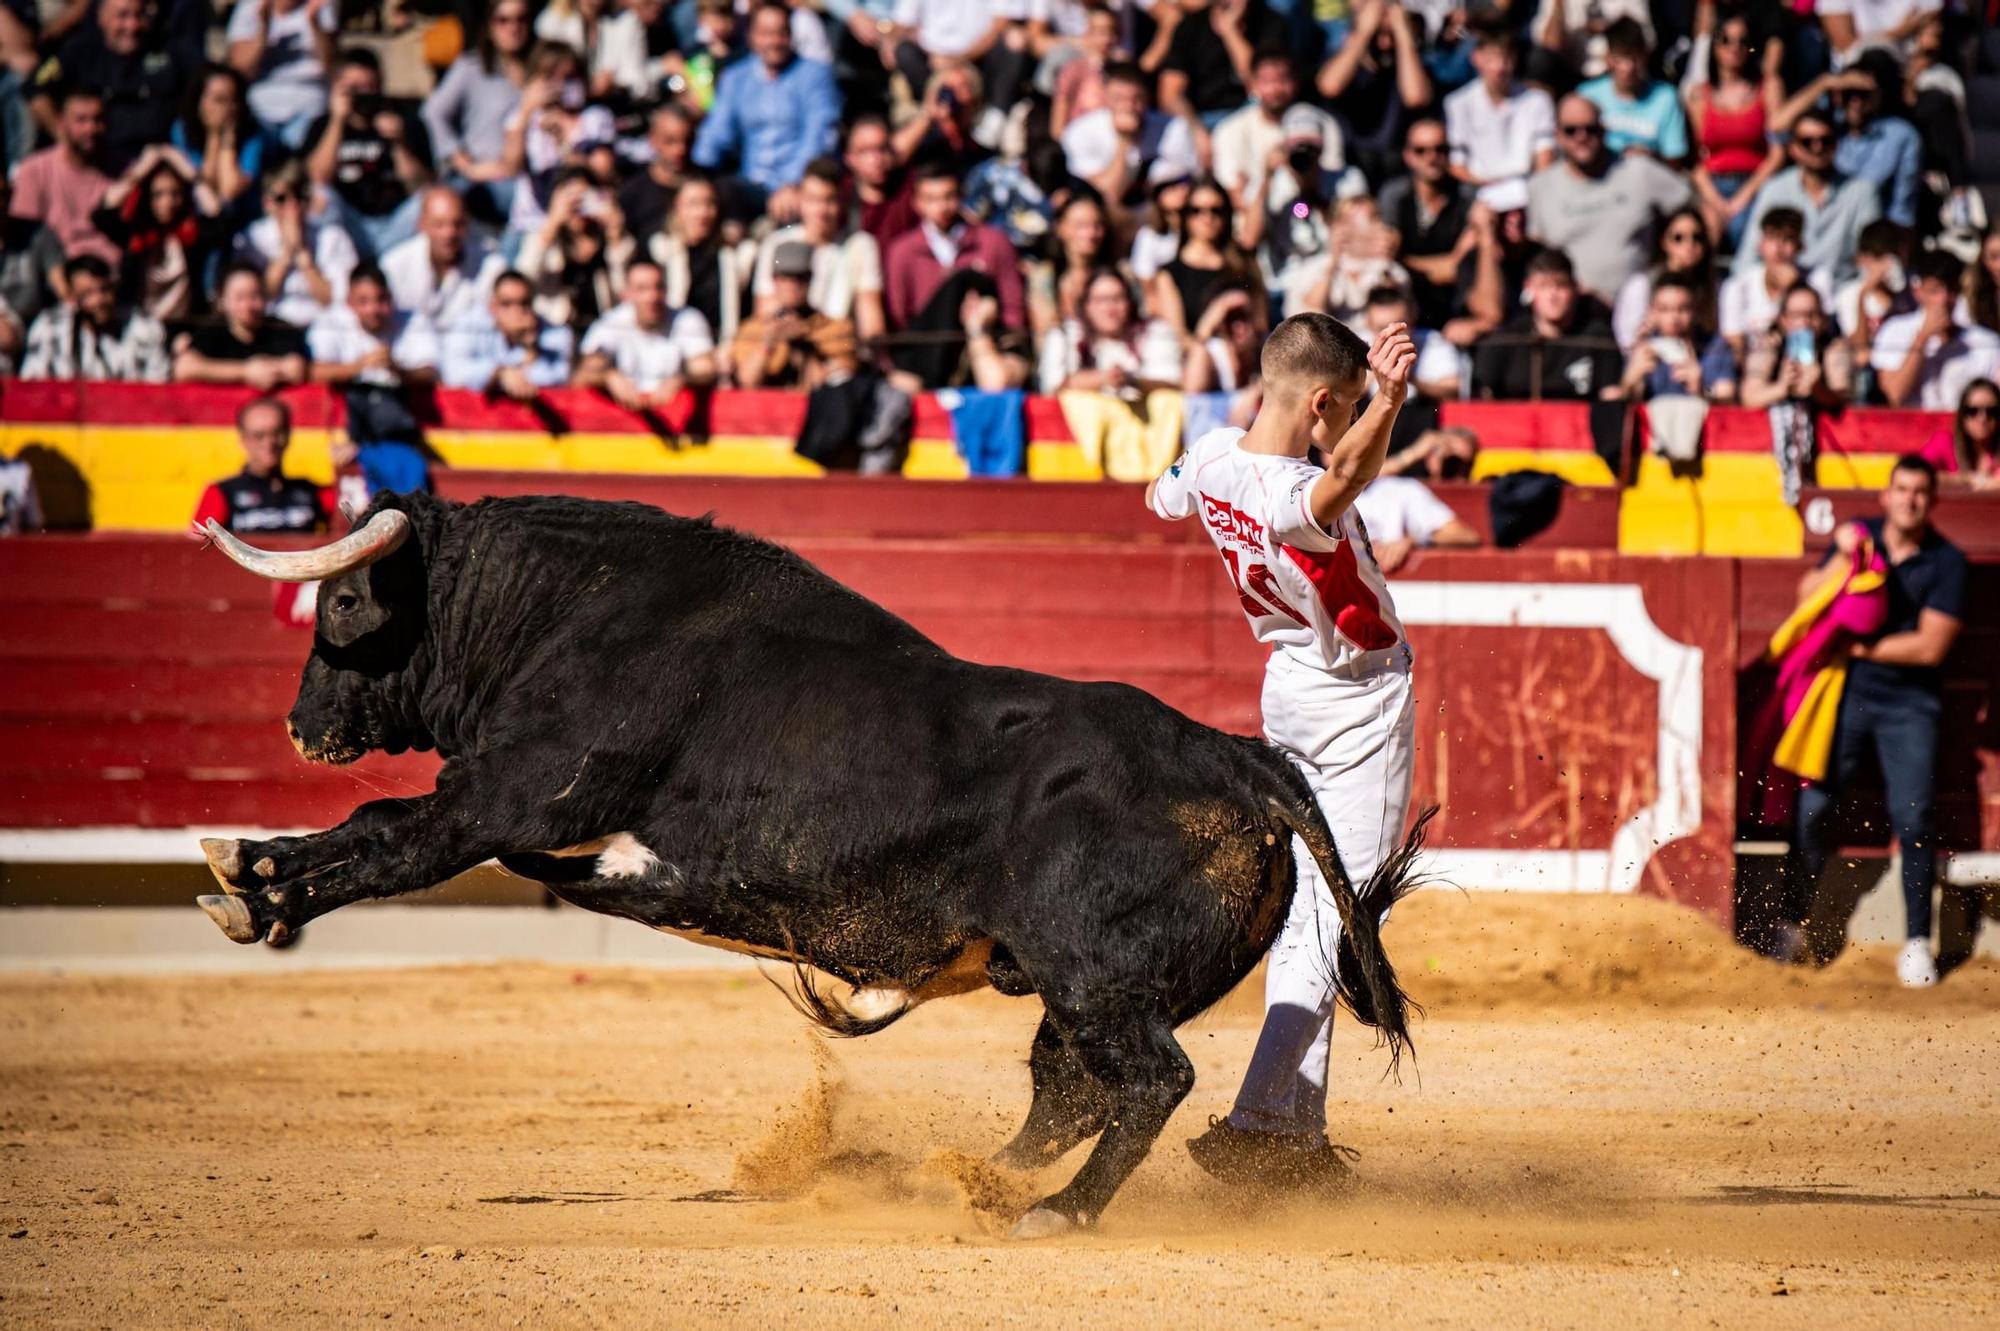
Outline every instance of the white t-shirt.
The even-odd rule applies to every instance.
[[[1456,513],[1421,481],[1407,476],[1377,476],[1355,499],[1354,508],[1361,516],[1370,538],[1388,541],[1410,538],[1421,546],[1430,546],[1439,530],[1456,518]]]
[[[380,266],[388,283],[392,302],[400,312],[424,317],[434,327],[454,327],[478,317],[485,310],[493,282],[506,267],[504,257],[473,239],[468,239],[458,264],[440,277],[433,272],[428,239],[419,233],[393,247],[381,258]]]
[[[1027,17],[1024,0],[897,0],[892,20],[899,26],[916,32],[919,47],[932,56],[958,56],[964,54],[990,31],[997,18],[1021,19]]]
[[[872,235],[859,231],[843,241],[814,245],[807,300],[814,310],[833,318],[852,319],[857,293],[883,291],[883,273],[879,246]],[[780,244],[794,240],[805,242],[804,230],[798,223],[771,232],[760,245],[755,259],[753,287],[756,297],[768,296],[773,289],[771,258]]]
[[[1914,14],[1936,12],[1942,8],[1942,0],[1819,0],[1816,11],[1820,15],[1846,15],[1852,19],[1860,43],[1888,34]]]
[[[250,81],[247,94],[248,107],[260,123],[274,127],[301,117],[314,118],[327,110],[327,73],[318,56],[311,35],[308,3],[302,2],[286,13],[273,13],[255,78]],[[225,36],[230,43],[256,38],[260,29],[263,0],[239,0],[231,13]],[[338,5],[329,5],[320,10],[319,28],[329,34],[338,31]]]
[[[399,369],[436,368],[440,359],[440,346],[434,329],[424,319],[395,314],[382,336],[364,330],[350,307],[339,305],[328,308],[306,329],[308,347],[314,362],[339,365],[352,364],[371,352],[387,346],[393,365]],[[356,376],[356,381],[393,387],[402,381],[394,370],[369,369]]]
[[[1914,398],[1906,401],[1904,406],[1935,412],[1955,411],[1966,387],[1976,379],[2000,379],[2000,334],[1975,326],[1956,328],[1948,338],[1933,336],[1920,352],[1923,358]],[[1921,309],[1883,321],[1872,343],[1871,362],[1878,375],[1901,368],[1914,346],[1924,318]]]
[[[696,309],[669,310],[664,329],[642,330],[630,305],[620,304],[594,322],[586,333],[581,346],[581,355],[603,354],[611,360],[614,367],[642,391],[650,391],[680,373],[690,359],[714,352],[713,336],[706,318]]]
[[[1171,521],[1198,515],[1222,557],[1257,640],[1272,647],[1272,660],[1323,670],[1348,666],[1365,654],[1407,641],[1384,579],[1370,549],[1364,520],[1350,506],[1331,533],[1318,525],[1311,513],[1307,495],[1323,470],[1302,458],[1248,453],[1237,446],[1246,431],[1222,427],[1202,435],[1157,482],[1153,503],[1156,514]]]
[[[1260,174],[1271,151],[1287,142],[1279,121],[1266,116],[1260,106],[1253,102],[1223,118],[1212,132],[1213,175],[1231,194],[1238,193],[1253,174]],[[1324,171],[1337,173],[1345,169],[1344,142],[1339,122],[1320,108],[1298,103],[1320,123],[1323,136],[1319,163]]]
[[[1143,171],[1149,181],[1169,180],[1196,174],[1198,164],[1192,137],[1185,121],[1159,110],[1147,111],[1137,142],[1127,149],[1129,168],[1135,173]],[[1100,174],[1112,164],[1119,145],[1110,109],[1100,108],[1074,118],[1060,136],[1068,167],[1075,176],[1086,178]]]
[[[1179,335],[1161,320],[1149,320],[1132,343],[1102,337],[1091,342],[1091,369],[1122,368],[1135,379],[1179,384],[1182,378],[1183,360]],[[1038,382],[1043,393],[1055,394],[1065,379],[1084,368],[1082,350],[1085,335],[1082,325],[1072,319],[1051,330],[1045,335],[1038,370]]]
[[[1511,211],[1527,206],[1526,179],[1534,170],[1536,152],[1556,145],[1556,122],[1553,101],[1540,89],[1520,87],[1497,106],[1477,79],[1445,97],[1443,104],[1451,161],[1488,183],[1479,188],[1478,199],[1497,211]]]
[[[325,310],[339,305],[345,298],[348,277],[360,259],[347,229],[337,224],[308,220],[305,224],[306,243],[312,252],[314,264],[332,289],[329,304],[323,305],[313,297],[304,276],[295,265],[287,274],[283,286],[267,312],[270,316],[302,328],[311,325]],[[254,263],[261,271],[280,247],[277,219],[267,215],[259,217],[238,235],[231,250],[234,261]]]
[[[1783,293],[1773,296],[1768,292],[1763,264],[1751,264],[1724,280],[1717,293],[1717,320],[1720,332],[1727,337],[1747,337],[1763,333],[1769,328],[1777,316]],[[1832,284],[1824,270],[1814,269],[1805,274],[1807,281],[1820,296],[1823,312],[1832,313],[1834,304]]]

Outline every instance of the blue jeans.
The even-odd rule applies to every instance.
[[[1829,848],[1829,824],[1840,797],[1870,761],[1880,764],[1889,818],[1901,850],[1901,876],[1909,938],[1930,940],[1937,855],[1932,811],[1941,698],[1935,692],[1905,685],[1874,683],[1865,675],[1849,680],[1840,708],[1827,782],[1804,784],[1798,799],[1793,847],[1786,862],[1784,919],[1801,923],[1809,913]]]
[[[1732,217],[1726,225],[1722,248],[1730,252],[1736,251],[1740,246],[1754,208],[1754,200]],[[1710,178],[1718,193],[1725,200],[1732,201],[1748,182],[1750,177],[1746,174],[1712,174]]]

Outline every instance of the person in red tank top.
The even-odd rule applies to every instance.
[[[1696,163],[1691,177],[1713,236],[1735,249],[1750,216],[1757,193],[1770,175],[1783,166],[1783,152],[1767,138],[1769,124],[1785,93],[1777,72],[1783,49],[1775,35],[1759,46],[1747,17],[1741,13],[1725,16],[1710,33],[1697,34],[1709,40],[1705,77],[1683,90],[1690,124],[1694,132]],[[1704,16],[1713,15],[1712,7],[1702,6]]]

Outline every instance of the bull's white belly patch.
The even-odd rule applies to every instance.
[[[561,858],[595,855],[597,859],[595,869],[597,876],[615,878],[636,878],[644,875],[660,864],[657,855],[629,832],[619,832],[608,836],[545,852],[549,855]]]

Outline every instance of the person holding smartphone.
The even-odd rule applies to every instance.
[[[1734,358],[1723,338],[1696,324],[1697,281],[1683,272],[1666,272],[1655,281],[1646,319],[1627,363],[1620,387],[1622,397],[1638,402],[1673,395],[1703,396],[1722,403],[1735,400],[1738,376]]]
[[[1803,281],[1794,284],[1782,297],[1777,317],[1766,330],[1752,339],[1746,351],[1740,396],[1743,406],[1761,410],[1786,401],[1824,409],[1837,409],[1850,399],[1852,387],[1852,358],[1844,341],[1831,335],[1818,291]]]

